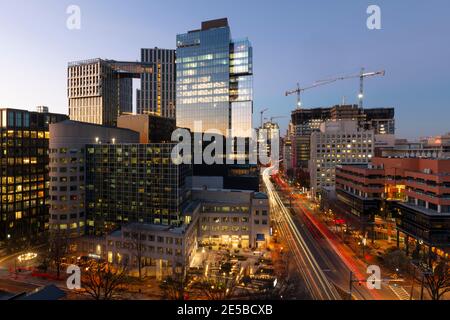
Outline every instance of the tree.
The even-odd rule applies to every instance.
[[[393,270],[397,269],[405,271],[409,270],[410,266],[410,260],[404,251],[396,248],[391,248],[386,251],[382,258],[384,262],[385,265],[389,268]]]
[[[223,275],[225,276],[218,276],[210,279],[206,279],[202,281],[199,285],[201,292],[210,300],[226,300],[230,299],[235,296],[237,285],[236,276],[229,276]]]
[[[185,300],[189,292],[186,287],[188,282],[188,276],[184,276],[183,273],[177,273],[173,275],[166,278],[160,285],[160,287],[163,292],[163,299],[170,300]]]
[[[143,257],[145,251],[144,236],[144,235],[139,232],[137,233],[132,233],[132,238],[131,236],[132,242],[132,254],[136,259],[139,277],[139,280],[142,280]]]
[[[85,264],[82,269],[81,285],[83,290],[95,300],[110,300],[114,299],[119,288],[128,281],[127,270],[126,266],[119,266],[115,267],[105,262],[91,260]]]
[[[432,300],[440,300],[446,292],[450,292],[450,268],[447,261],[443,260],[439,260],[434,266],[430,268],[427,266],[422,266],[422,273],[420,281],[424,280],[424,285],[428,292]]]
[[[50,261],[55,265],[57,273],[58,280],[60,277],[62,261],[67,252],[68,246],[68,241],[66,235],[60,230],[53,230],[49,237],[49,253],[48,251]]]

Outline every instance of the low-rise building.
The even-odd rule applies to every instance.
[[[336,178],[336,190],[340,201],[347,204],[350,210],[346,213],[360,218],[379,213],[386,210],[396,218],[398,232],[404,233],[405,243],[408,252],[411,242],[423,243],[432,251],[439,253],[447,253],[450,246],[450,160],[444,159],[400,158],[374,158],[371,164],[364,166],[344,165],[337,167]],[[401,236],[397,236],[398,242]]]
[[[254,248],[266,246],[270,236],[270,222],[268,197],[264,193],[241,190],[210,190],[194,189],[192,192],[193,199],[199,201],[201,204],[199,215],[199,241],[206,245],[219,245],[230,246],[236,248]]]
[[[159,278],[174,272],[184,272],[191,264],[199,246],[209,246],[213,248],[224,247],[231,249],[265,248],[270,238],[270,210],[267,196],[260,192],[232,190],[192,189],[192,199],[183,206],[181,217],[182,223],[177,226],[159,225],[144,223],[135,223],[124,224],[118,229],[102,236],[94,236],[88,235],[77,239],[73,247],[78,255],[84,255],[105,260],[111,263],[128,265],[136,273],[137,261],[141,258],[141,265],[145,275],[155,275]]]

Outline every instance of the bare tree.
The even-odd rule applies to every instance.
[[[162,288],[163,294],[163,299],[172,300],[185,300],[187,295],[189,294],[189,290],[187,288],[187,284],[189,281],[188,276],[186,276],[182,273],[175,273],[174,275],[167,277],[160,285],[161,290]]]
[[[450,292],[450,268],[447,261],[440,260],[432,267],[422,267],[422,274],[418,276],[419,280],[424,282],[423,284],[427,290],[432,300],[440,300],[446,292]]]
[[[62,262],[67,252],[68,246],[68,241],[66,235],[60,230],[53,230],[49,236],[49,246],[48,257],[51,262],[55,265],[58,279],[60,278],[61,268]]]
[[[136,258],[137,268],[138,268],[139,280],[143,280],[142,279],[143,259],[146,246],[145,246],[144,242],[145,240],[144,235],[139,232],[136,233],[132,233],[132,238],[131,236],[132,242],[131,241],[132,249],[132,255]]]
[[[128,281],[127,270],[126,266],[121,266],[115,267],[105,262],[102,262],[91,260],[83,266],[81,281],[82,289],[94,299],[97,300],[110,300],[115,299],[118,289]]]
[[[236,291],[238,283],[236,281],[236,276],[228,276],[218,276],[208,279],[203,280],[199,285],[202,293],[210,300],[227,300],[232,298],[236,295]]]

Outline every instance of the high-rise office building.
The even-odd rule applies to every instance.
[[[68,120],[50,125],[50,141],[49,145],[50,159],[50,189],[49,193],[50,199],[50,230],[60,230],[70,236],[79,236],[84,234],[86,213],[85,202],[85,159],[86,145],[96,143],[106,144],[125,143],[137,143],[139,140],[139,133],[126,129],[115,128]]]
[[[357,121],[359,128],[367,130],[374,130],[374,134],[380,136],[392,135],[395,134],[395,113],[394,108],[368,108],[362,109],[355,105],[338,105],[328,108],[299,109],[292,111],[292,117],[293,132],[292,141],[293,165],[297,179],[306,187],[310,186],[308,165],[310,158],[310,152],[311,148],[310,143],[311,133],[320,131],[321,124],[325,121],[331,120],[335,121],[344,120],[350,120]]]
[[[141,74],[141,88],[137,92],[137,114],[153,114],[169,118],[175,118],[176,94],[176,50],[155,48],[150,49],[141,49],[141,61],[147,63],[155,65],[153,74]]]
[[[366,164],[371,161],[374,154],[374,130],[365,130],[358,127],[358,122],[349,120],[341,120],[339,121],[329,121],[322,123],[320,132],[313,132],[311,136],[311,142],[310,163],[309,168],[312,193],[315,194],[323,189],[334,189],[335,185],[335,169],[337,165],[344,164]]]
[[[228,20],[227,18],[203,22],[200,29],[177,35],[177,82],[176,118],[178,127],[190,129],[192,133],[213,130],[217,130],[225,137],[235,137],[247,139],[245,148],[248,150],[252,127],[253,99],[253,77],[252,46],[248,39],[232,40]],[[215,177],[222,180],[220,187],[235,189],[259,190],[258,171],[256,165],[248,164],[248,151],[240,154],[235,146],[228,155],[224,146],[224,164],[217,164],[213,165],[199,164],[194,165],[194,176]],[[227,158],[233,162],[225,164]],[[246,163],[235,163],[239,159]]]
[[[211,129],[220,130],[225,136],[230,129],[233,136],[241,136],[248,137],[252,128],[252,77],[253,72],[252,59],[252,48],[248,39],[232,40],[227,18],[203,22],[200,30],[194,30],[184,34],[177,35],[177,111],[177,127],[189,128],[193,133],[198,129],[194,127],[194,121],[202,121],[202,132]]]
[[[91,144],[86,146],[86,212],[87,230],[89,234],[101,235],[113,230],[124,224],[134,222],[177,226],[182,224],[181,209],[188,199],[189,191],[185,178],[191,174],[191,166],[187,164],[178,165],[173,162],[171,156],[172,150],[176,145],[175,143],[147,144]]]
[[[66,115],[48,113],[48,108],[42,107],[38,110],[46,112],[32,112],[24,110],[0,108],[0,198],[1,202],[0,209],[0,246],[7,245],[11,248],[24,244],[37,241],[48,230],[49,210],[47,201],[49,193],[49,157],[48,153],[49,139],[49,124],[67,119]]]
[[[79,61],[69,63],[68,68],[68,84],[69,114],[71,120],[109,126],[115,126],[119,115],[123,113],[132,113],[132,78],[140,78],[142,74],[152,74],[154,69],[152,64],[141,62],[123,62],[111,60],[95,59]]]

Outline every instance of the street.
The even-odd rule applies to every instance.
[[[297,225],[293,220],[288,210],[281,200],[270,179],[270,174],[273,168],[266,168],[263,173],[263,178],[271,204],[272,210],[275,220],[277,229],[288,243],[290,252],[292,253],[297,266],[306,283],[309,291],[312,297],[318,300],[341,300],[340,295],[328,279],[323,270],[318,263],[315,255],[311,252],[310,247],[305,240]]]
[[[332,294],[337,292],[333,285],[340,289],[342,299],[348,299],[350,288],[350,272],[352,272],[352,298],[363,300],[394,300],[399,298],[385,281],[381,283],[381,290],[369,290],[365,283],[369,275],[366,273],[367,264],[359,258],[347,247],[340,243],[340,240],[319,221],[313,216],[303,199],[296,199],[292,202],[293,216],[281,199],[290,194],[282,191],[281,196],[270,180],[271,167],[263,172],[263,178],[270,198],[274,205],[273,210],[277,226],[288,241],[290,249],[298,262],[300,271],[304,276],[313,297],[320,299],[330,299],[337,298]],[[303,270],[305,260],[307,269],[311,268],[311,270]],[[325,291],[325,294],[320,294],[320,288]]]

